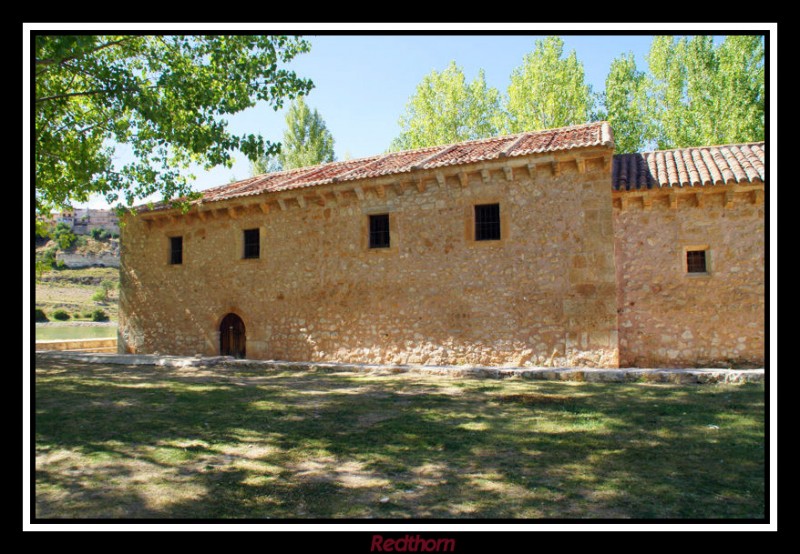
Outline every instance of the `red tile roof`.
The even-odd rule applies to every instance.
[[[613,161],[612,182],[614,190],[636,190],[667,187],[708,186],[736,183],[763,183],[765,178],[764,157],[764,142],[704,147],[696,147],[641,153],[615,155]]]
[[[395,152],[359,159],[342,161],[266,174],[203,191],[202,202],[209,202],[329,184],[403,173],[419,169],[428,169],[497,159],[502,156],[513,157],[531,154],[599,146],[613,147],[613,136],[608,122],[594,122],[589,124],[469,141],[450,145]]]

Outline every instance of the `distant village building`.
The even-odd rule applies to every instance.
[[[186,214],[163,205],[126,216],[122,234],[119,345],[121,352],[220,355],[267,359],[407,364],[455,364],[537,366],[721,366],[764,363],[764,143],[682,149],[615,156],[612,130],[605,121],[588,124],[374,156],[267,174],[205,191]]]
[[[83,208],[68,210],[54,214],[49,221],[53,224],[64,223],[70,226],[73,232],[78,235],[88,235],[92,229],[97,228],[104,229],[110,233],[119,234],[119,228],[118,219],[115,212],[110,210]]]

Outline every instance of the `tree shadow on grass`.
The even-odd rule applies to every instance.
[[[46,362],[36,371],[37,515],[43,517],[220,518],[323,519],[334,518],[758,518],[764,515],[763,387],[683,387],[659,385],[487,381],[219,369],[194,371],[130,367],[88,367]]]

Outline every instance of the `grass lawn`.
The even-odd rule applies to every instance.
[[[266,372],[262,369],[186,369],[91,365],[39,360],[35,371],[36,515],[41,518],[553,518],[762,518],[765,513],[764,388],[760,385],[676,385],[454,379],[403,375],[384,376],[343,373]]]

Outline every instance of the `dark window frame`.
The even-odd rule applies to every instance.
[[[243,230],[243,259],[260,259],[260,229],[256,228],[254,229],[247,229]]]
[[[183,236],[177,236],[175,237],[170,237],[170,256],[169,260],[171,265],[183,265]]]
[[[383,213],[381,214],[370,214],[368,217],[368,249],[386,249],[391,248],[391,234],[390,213]]]
[[[686,251],[686,268],[687,274],[708,274],[708,255],[706,249],[692,249]]]
[[[474,241],[498,241],[502,239],[500,207],[500,203],[489,203],[487,204],[480,204],[474,205],[473,215],[474,219]]]

